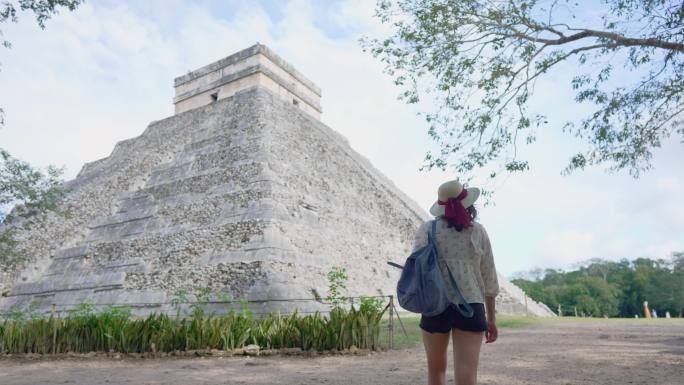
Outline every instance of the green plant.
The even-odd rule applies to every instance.
[[[249,319],[254,319],[254,314],[248,305],[250,303],[246,300],[240,300],[241,314],[242,315]]]
[[[24,311],[18,306],[16,305],[12,305],[8,310],[7,315],[8,313],[8,319],[16,321],[22,321],[26,319],[26,315]]]
[[[361,312],[370,313],[376,313],[381,311],[384,302],[382,298],[378,297],[369,297],[361,296],[359,308]]]
[[[0,268],[11,271],[19,267],[28,260],[27,255],[17,248],[19,243],[14,238],[17,230],[30,228],[48,212],[53,212],[60,215],[69,215],[66,211],[59,208],[59,204],[66,193],[71,190],[64,187],[60,178],[64,170],[50,165],[45,173],[34,168],[30,164],[12,157],[5,149],[0,148],[0,223],[3,228],[0,232]]]
[[[194,293],[196,301],[190,304],[192,318],[204,318],[206,311],[206,305],[210,302],[211,294],[211,288],[207,287],[201,287],[196,289],[195,293]]]
[[[95,314],[95,307],[91,300],[86,300],[81,303],[74,309],[69,310],[70,314],[75,317],[86,317]]]
[[[185,289],[180,289],[175,292],[172,298],[171,303],[172,308],[176,311],[176,318],[180,318],[183,310],[183,305],[188,304],[190,311],[190,317],[194,319],[200,319],[206,317],[206,307],[211,301],[213,293],[210,287],[198,287],[191,293]],[[222,301],[225,302],[230,302],[230,295],[227,293],[220,293],[215,295]],[[194,302],[192,299],[194,296]]]
[[[188,293],[187,289],[178,289],[174,294],[171,300],[171,305],[176,311],[176,319],[180,318],[182,307],[182,305],[189,302]]]
[[[379,345],[379,332],[383,313],[376,301],[364,300],[358,310],[352,307],[348,310],[341,307],[334,308],[327,317],[319,313],[304,315],[295,312],[289,315],[271,314],[257,319],[244,301],[240,301],[243,310],[218,316],[211,314],[189,318],[171,317],[165,314],[151,314],[145,318],[133,318],[130,307],[107,307],[97,311],[92,303],[86,302],[69,312],[66,317],[43,317],[27,318],[24,312],[15,309],[14,317],[0,321],[0,353],[38,353],[42,354],[71,352],[84,353],[93,351],[135,353],[198,349],[216,349],[231,350],[253,343],[270,348],[298,347],[307,350],[347,349],[353,345],[359,348],[377,349]]]
[[[325,300],[330,304],[333,309],[340,307],[347,302],[347,297],[343,295],[343,291],[346,290],[346,283],[348,278],[346,270],[344,267],[334,267],[327,273],[328,283],[328,295]]]

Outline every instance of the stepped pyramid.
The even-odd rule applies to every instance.
[[[19,269],[1,268],[0,311],[33,306],[37,312],[48,313],[53,303],[61,313],[87,300],[97,306],[130,305],[137,316],[155,312],[175,313],[172,302],[179,290],[211,289],[234,298],[261,301],[249,305],[258,313],[270,311],[314,311],[328,308],[316,299],[327,295],[327,272],[336,265],[348,269],[348,295],[393,295],[399,272],[385,261],[401,261],[410,251],[416,227],[429,216],[351,147],[345,139],[320,121],[320,89],[264,45],[258,44],[175,79],[175,115],[150,124],[140,136],[118,142],[109,156],[84,165],[75,179],[64,182],[69,191],[61,207],[68,215],[49,214],[31,229],[17,231],[20,252],[30,261]],[[227,309],[225,304],[212,304],[218,313]],[[504,301],[522,303],[516,293]],[[281,299],[302,299],[298,302],[288,302]]]

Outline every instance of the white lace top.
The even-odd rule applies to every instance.
[[[459,232],[452,228],[448,228],[448,223],[442,218],[438,218],[436,228],[436,238],[439,255],[439,266],[445,281],[449,282],[448,273],[444,263],[447,263],[466,301],[470,303],[484,303],[484,296],[490,296],[495,297],[499,292],[499,286],[490,241],[484,227],[479,223],[474,221],[472,226]],[[416,251],[427,244],[427,235],[431,228],[431,221],[427,221],[420,226],[416,233],[413,250]],[[459,302],[457,297],[451,286],[447,285],[450,300],[455,303]]]

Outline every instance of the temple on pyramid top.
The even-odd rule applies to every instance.
[[[263,44],[257,43],[252,46],[179,77],[174,80],[175,93],[174,102],[176,114],[212,103],[231,96],[240,91],[257,85],[272,90],[276,95],[318,119],[322,111],[320,103],[321,89],[304,76],[291,65]]]

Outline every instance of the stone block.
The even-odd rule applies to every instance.
[[[102,267],[105,271],[110,272],[124,272],[128,273],[132,272],[139,273],[149,273],[151,269],[150,265],[144,259],[140,258],[131,258],[131,259],[115,261],[107,263]]]
[[[101,274],[67,275],[46,277],[39,281],[26,283],[16,284],[13,288],[10,294],[11,296],[18,295],[38,295],[56,292],[104,288],[120,287],[124,284],[125,273],[121,272],[114,272],[108,273],[106,272]]]
[[[96,229],[100,227],[113,226],[121,226],[125,224],[150,218],[156,213],[156,206],[147,206],[147,207],[135,210],[129,210],[125,212],[99,218],[89,224],[89,229]]]
[[[62,258],[60,259],[54,259],[48,267],[44,273],[44,276],[61,275],[69,272],[81,270],[84,266],[84,258]]]
[[[78,258],[85,256],[87,253],[87,245],[82,245],[78,246],[64,249],[57,250],[54,257],[55,260],[63,259]]]
[[[148,186],[150,186],[168,183],[179,179],[183,179],[191,176],[192,170],[192,159],[188,159],[183,163],[174,163],[160,170],[153,171],[148,180]]]
[[[152,196],[147,194],[139,194],[132,192],[126,192],[126,194],[120,194],[118,209],[117,213],[122,213],[132,211],[146,210],[150,208],[154,205],[154,200]]]

